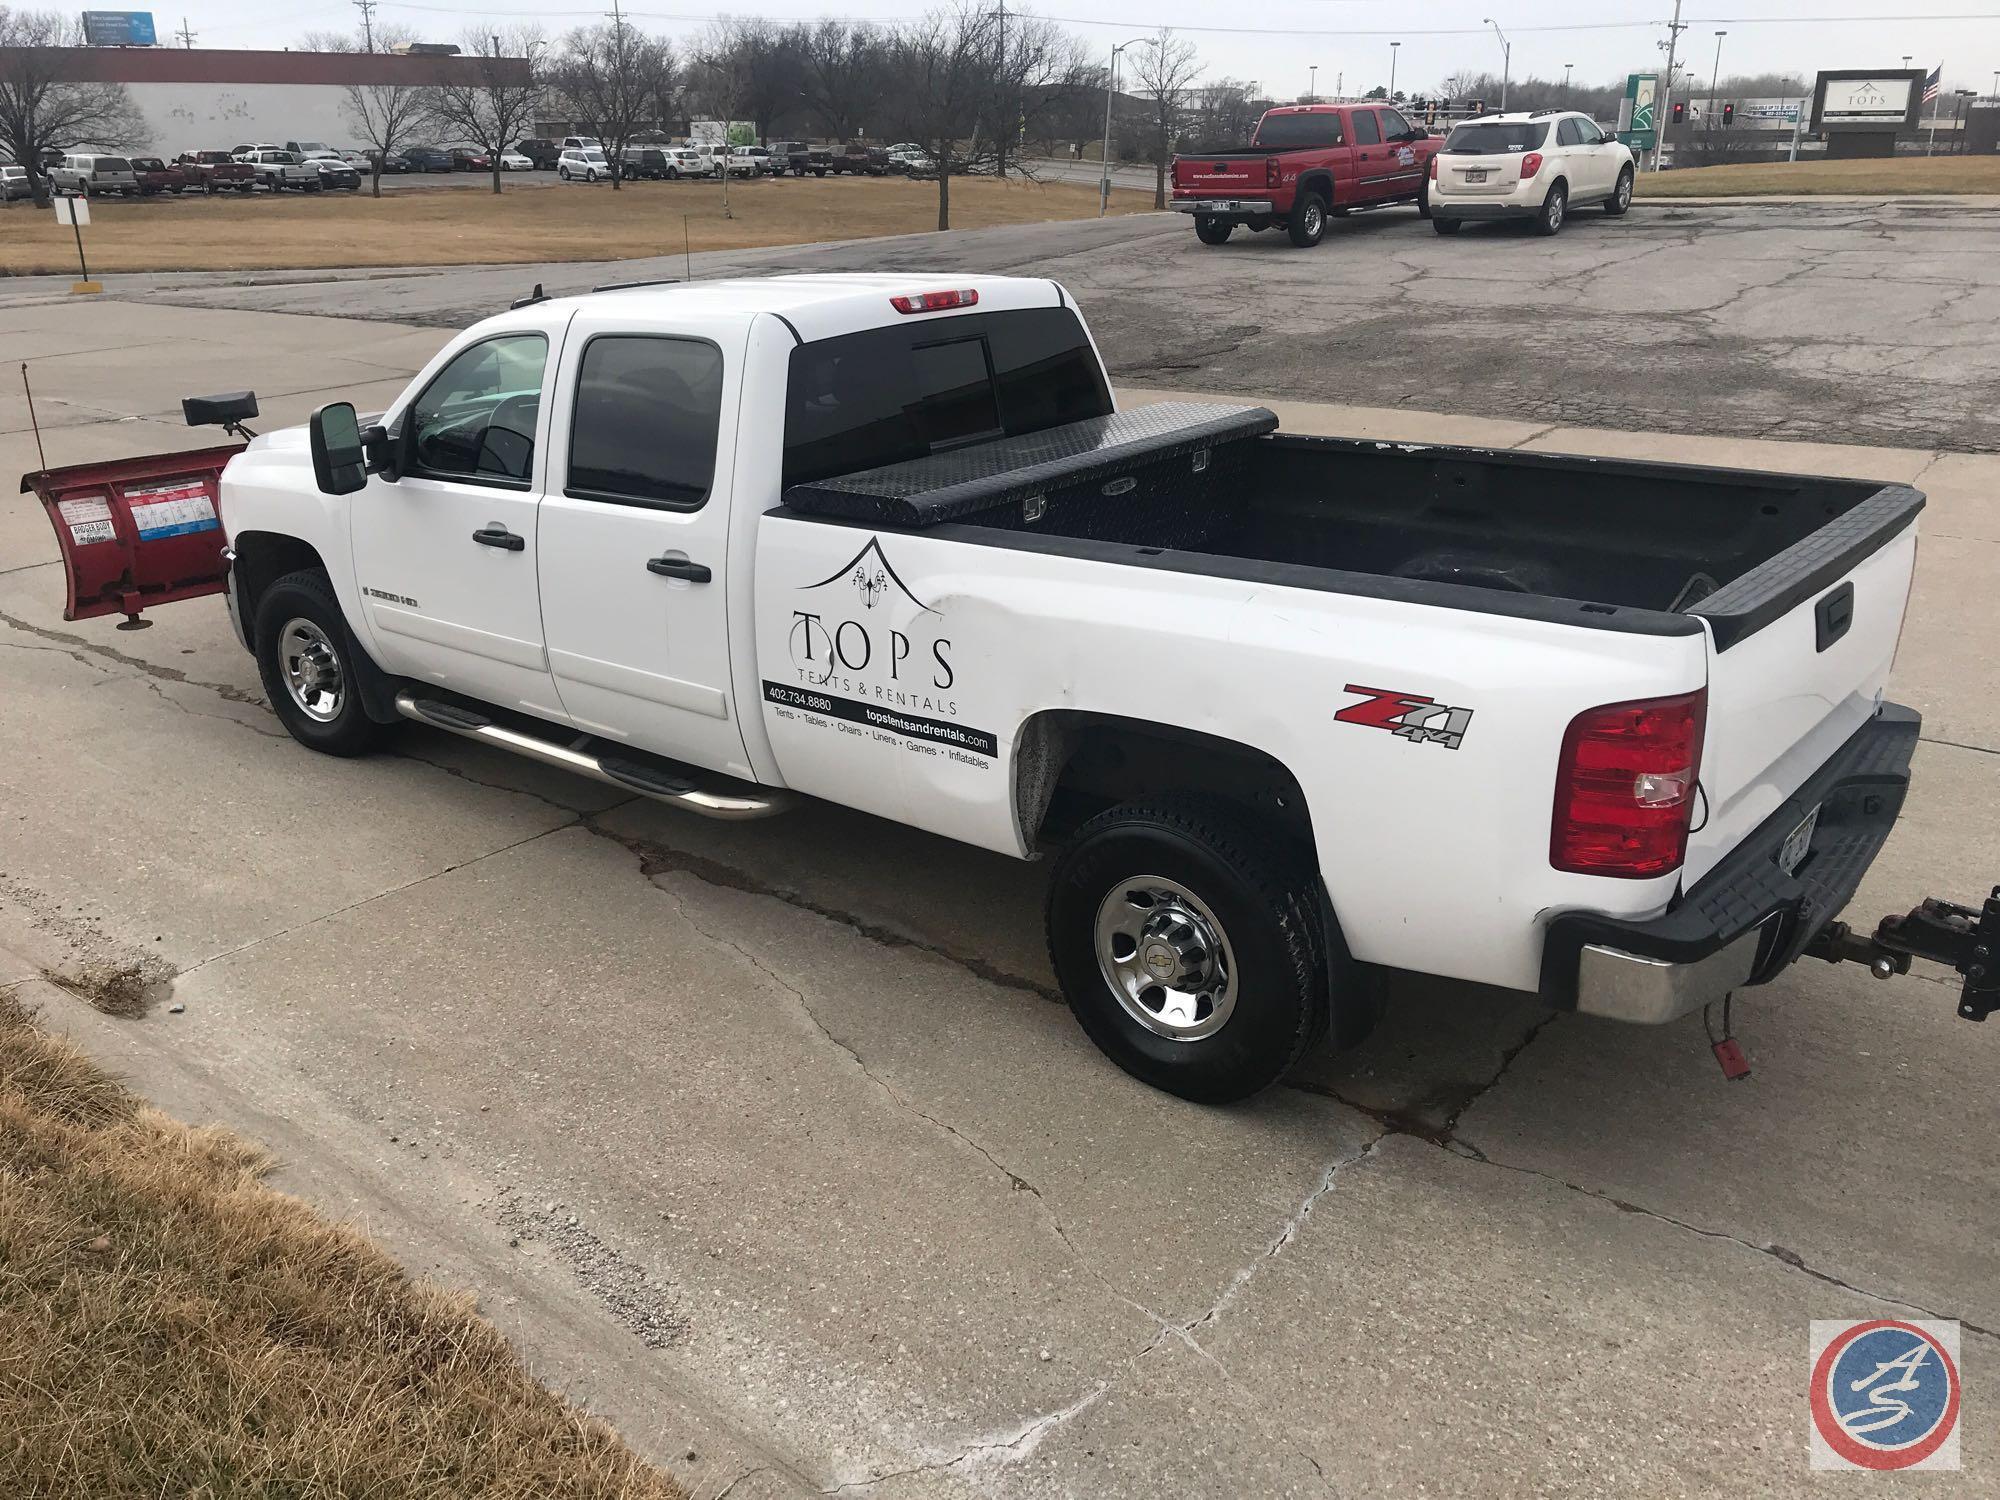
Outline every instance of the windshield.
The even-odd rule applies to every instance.
[[[1454,154],[1493,154],[1518,153],[1541,148],[1547,134],[1547,121],[1464,123],[1454,128],[1443,149]]]
[[[1323,147],[1341,145],[1341,117],[1335,112],[1320,113],[1267,114],[1260,123],[1255,139],[1257,145],[1274,147]]]

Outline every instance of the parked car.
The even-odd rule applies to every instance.
[[[66,193],[88,197],[109,194],[138,196],[140,188],[130,160],[123,156],[69,153],[48,172],[51,188]]]
[[[667,148],[664,153],[667,160],[665,175],[670,179],[708,175],[710,169],[708,159],[697,149],[690,147]]]
[[[926,175],[934,175],[934,166],[929,153],[919,146],[896,146],[888,148],[887,164],[891,173]]]
[[[408,161],[405,153],[400,150],[389,153],[385,156],[376,149],[371,148],[366,154],[371,166],[380,158],[380,170],[383,175],[404,174],[417,170]]]
[[[449,172],[454,170],[452,154],[438,148],[425,146],[412,146],[401,152],[407,171],[422,173]]]
[[[602,151],[602,143],[600,139],[592,136],[577,136],[573,135],[564,137],[561,143],[561,150],[593,150]]]
[[[197,187],[207,195],[227,191],[248,193],[254,190],[257,180],[254,170],[225,150],[199,150],[181,153],[177,163],[187,177],[190,187]]]
[[[356,168],[360,172],[365,175],[371,174],[373,169],[372,153],[354,148],[339,148],[336,153],[340,158]]]
[[[548,138],[525,138],[514,143],[513,150],[528,159],[536,170],[554,170],[563,148],[560,142]]]
[[[808,150],[808,168],[815,177],[824,177],[834,170],[834,150],[829,146],[810,146]]]
[[[650,179],[657,180],[668,177],[670,164],[667,152],[657,147],[636,146],[627,148],[620,154],[619,175],[626,180]]]
[[[811,169],[810,146],[804,142],[775,142],[769,148],[769,158],[773,175],[780,176],[786,175],[803,176]]]
[[[0,165],[0,203],[20,199],[31,199],[33,195],[33,184],[28,168],[14,164]]]
[[[733,176],[746,176],[755,174],[756,166],[749,159],[737,157],[730,146],[718,143],[696,143],[694,149],[701,155],[704,164],[703,170],[706,175],[721,178],[725,172]]]
[[[464,171],[491,172],[493,164],[491,157],[484,152],[472,148],[456,147],[448,152],[450,163],[448,170]]]
[[[2000,905],[1834,929],[1902,810],[1921,716],[1883,700],[1914,570],[1922,495],[1905,485],[1556,455],[1285,435],[1263,407],[1174,404],[1121,413],[1074,302],[1051,280],[964,275],[931,284],[904,274],[764,278],[527,301],[453,337],[365,433],[345,402],[209,462],[223,524],[204,574],[175,559],[178,596],[222,591],[281,725],[304,746],[333,756],[365,753],[403,719],[560,765],[692,813],[755,818],[812,796],[1021,860],[1052,850],[1044,917],[1054,976],[1084,1031],[1115,1063],[1154,1086],[1207,1103],[1238,1099],[1282,1078],[1319,1036],[1352,1044],[1373,1025],[1382,970],[1499,988],[1555,1008],[1660,1024],[1779,975],[1805,953],[1894,972],[1915,954],[1957,966],[1966,983],[1908,990],[1984,1018]],[[137,543],[129,571],[69,580],[72,617],[119,612],[175,539]],[[91,484],[112,490],[161,472],[159,457],[90,466]]]
[[[361,171],[329,148],[319,148],[315,151],[296,153],[304,164],[318,172],[324,189],[341,189],[358,192],[361,181]]]
[[[304,159],[320,156],[336,154],[327,143],[319,141],[287,141],[282,143],[281,148],[292,152]]]
[[[731,155],[740,161],[748,163],[752,171],[758,175],[772,175],[773,171],[771,152],[763,146],[747,145],[733,147]]]
[[[887,174],[889,169],[887,148],[852,141],[844,145],[831,155],[832,170],[837,174],[882,176]]]
[[[500,166],[503,171],[525,171],[534,170],[535,164],[531,158],[515,150],[509,149],[502,152],[500,158]]]
[[[241,144],[231,148],[231,155],[239,160],[244,160],[253,152],[285,149],[278,144],[273,142]]]
[[[1263,114],[1250,145],[1175,155],[1172,165],[1173,209],[1193,216],[1197,235],[1204,244],[1222,246],[1239,224],[1257,232],[1283,225],[1295,247],[1315,246],[1324,237],[1329,217],[1400,203],[1416,203],[1421,216],[1430,217],[1428,166],[1440,143],[1424,129],[1411,125],[1400,110],[1385,104],[1279,106]]]
[[[161,158],[150,156],[137,156],[130,159],[132,168],[142,194],[149,196],[164,193],[179,195],[189,184],[189,177],[179,166],[170,164]]]
[[[1539,234],[1558,234],[1572,207],[1598,203],[1609,217],[1623,216],[1630,207],[1636,174],[1631,149],[1601,129],[1589,115],[1573,111],[1546,109],[1533,112],[1486,116],[1457,124],[1430,163],[1429,193],[1433,226],[1439,234],[1454,234],[1467,222],[1508,218],[1531,220]]]
[[[304,162],[295,152],[275,148],[250,151],[242,160],[253,169],[259,184],[272,193],[292,189],[315,193],[324,191],[325,185],[318,167]]]
[[[574,147],[564,149],[558,160],[557,172],[562,181],[580,180],[589,183],[610,179],[612,166],[602,151],[596,148]]]

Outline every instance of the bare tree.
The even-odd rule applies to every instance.
[[[61,49],[82,45],[81,24],[54,12],[11,11],[0,6],[0,144],[15,163],[27,166],[35,204],[48,203],[47,179],[40,171],[40,153],[46,148],[65,149],[84,142],[111,147],[143,146],[151,137],[144,118],[122,84],[80,81],[69,75],[68,57]]]
[[[1135,92],[1151,96],[1150,128],[1152,158],[1156,173],[1155,210],[1167,208],[1167,171],[1186,106],[1183,96],[1203,68],[1192,43],[1176,40],[1171,30],[1163,27],[1150,41],[1134,51]]]
[[[422,76],[412,72],[394,81],[344,85],[342,109],[371,158],[371,194],[379,199],[385,158],[414,141],[434,112],[435,104],[432,87]],[[317,31],[304,34],[298,50],[343,54],[367,53],[370,37],[361,34]],[[392,23],[377,23],[371,36],[381,53],[388,53],[395,44],[415,38],[412,29]]]
[[[939,196],[937,229],[950,229],[950,177],[979,162],[994,159],[991,138],[981,141],[982,115],[992,104],[998,40],[994,14],[978,0],[958,0],[905,25],[894,32],[890,46],[890,85],[885,102],[898,132],[925,149],[937,174]]]
[[[440,80],[430,97],[429,124],[440,134],[476,147],[490,159],[492,192],[501,193],[501,153],[531,123],[546,87],[547,45],[539,27],[523,26],[504,33],[484,34],[469,32],[461,39],[461,57],[444,60]]]
[[[828,19],[796,28],[795,35],[801,63],[801,84],[804,97],[829,139],[844,140],[854,136],[863,122],[866,110],[882,101],[888,49],[884,34],[875,27]]]
[[[1099,73],[1092,69],[1079,40],[1047,20],[1023,10],[994,16],[996,26],[992,105],[984,114],[992,133],[995,175],[1005,176],[1009,154],[1017,142],[1045,132],[1046,122],[1062,115],[1074,101],[1084,96]]]
[[[689,46],[686,91],[690,99],[722,122],[722,157],[717,167],[722,189],[722,211],[725,219],[734,218],[729,202],[729,130],[748,95],[755,42],[747,39],[760,24],[726,16],[715,19],[698,32]]]
[[[753,125],[759,143],[768,144],[773,124],[799,106],[805,78],[804,62],[795,30],[778,28],[763,19],[745,19],[739,25],[735,44],[742,54],[743,91],[739,104]]]
[[[657,124],[658,101],[670,89],[674,67],[670,45],[662,39],[643,34],[620,14],[601,26],[573,31],[567,41],[567,52],[551,71],[554,84],[579,114],[590,120],[613,167],[611,179],[614,192],[622,185],[624,152],[640,129]]]

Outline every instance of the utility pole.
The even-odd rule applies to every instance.
[[[1675,0],[1674,15],[1670,25],[1664,93],[1659,101],[1656,123],[1653,171],[1660,171],[1668,127],[1671,120],[1671,106],[1677,54],[1677,44],[1680,31],[1687,28],[1681,20],[1681,0]]]
[[[1001,104],[1001,119],[996,132],[996,151],[995,174],[997,178],[1005,178],[1007,170],[1007,145],[1018,118],[1018,111],[1007,83],[1006,66],[1006,11],[1005,0],[998,0],[997,9],[992,13],[997,19],[998,26],[997,59],[997,73],[1002,93]]]
[[[355,7],[361,12],[364,28],[364,44],[366,52],[373,53],[372,18],[374,12],[380,0],[351,0]]]
[[[1393,104],[1397,99],[1395,86],[1398,55],[1401,41],[1391,41],[1391,72],[1388,93],[1388,102]]]
[[[1572,62],[1565,62],[1564,100],[1567,105],[1570,96],[1572,72],[1574,66]]]
[[[1317,65],[1309,65],[1309,82],[1308,103],[1317,103],[1316,82]]]
[[[190,31],[185,16],[182,25],[177,34],[183,43],[184,49],[191,50],[194,41],[199,35]]]

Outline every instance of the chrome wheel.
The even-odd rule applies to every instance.
[[[288,693],[301,712],[316,722],[329,723],[338,718],[344,703],[344,671],[338,654],[322,627],[308,618],[296,617],[285,623],[278,642],[278,659]]]
[[[1100,972],[1132,1019],[1158,1035],[1180,1041],[1195,1041],[1214,1035],[1230,1020],[1238,996],[1235,958],[1220,922],[1201,900],[1177,882],[1162,876],[1140,876],[1117,883],[1100,904],[1095,925],[1095,944]]]
[[[1616,189],[1616,200],[1618,208],[1621,213],[1628,208],[1633,196],[1634,180],[1631,172],[1621,172]]]
[[[1307,235],[1316,238],[1323,232],[1323,214],[1317,204],[1309,204],[1304,212],[1304,228]]]

